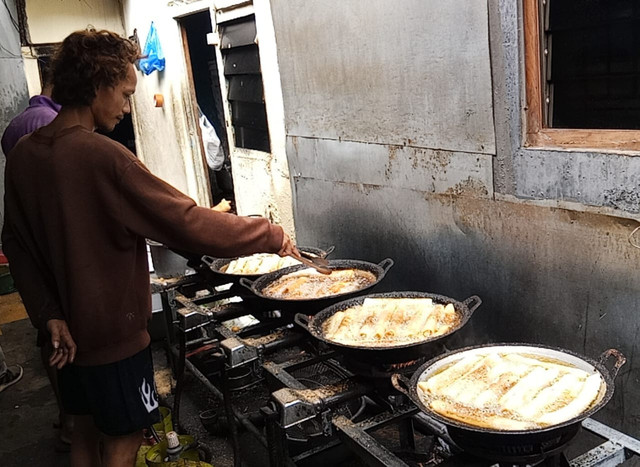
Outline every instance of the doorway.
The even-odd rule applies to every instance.
[[[214,128],[220,143],[224,161],[219,169],[214,170],[207,164],[212,201],[214,205],[224,198],[232,202],[233,209],[234,194],[229,153],[229,146],[225,124],[222,95],[220,85],[215,49],[207,43],[207,34],[212,32],[212,24],[209,10],[185,16],[180,20],[187,64],[187,68],[190,72],[191,83],[194,90],[196,103],[202,113]]]

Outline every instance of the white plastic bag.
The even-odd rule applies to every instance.
[[[210,169],[218,172],[223,166],[225,158],[224,153],[214,127],[199,108],[199,122],[203,141],[203,145],[205,150],[207,163]]]

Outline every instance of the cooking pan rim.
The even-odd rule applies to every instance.
[[[220,267],[227,265],[232,261],[240,258],[252,256],[253,254],[243,255],[227,258],[211,257],[213,261],[209,266],[210,269],[217,274],[237,279],[242,278],[257,279],[264,275],[275,271],[272,271],[268,273],[258,274],[244,274],[228,273],[220,270]],[[318,247],[297,246],[298,250],[318,255],[324,258],[331,253]],[[222,263],[221,265],[214,268],[212,265],[214,263]],[[269,253],[272,254],[277,255],[277,253]],[[299,266],[298,264],[293,266]]]
[[[281,303],[285,302],[289,304],[302,303],[314,301],[331,300],[344,296],[349,296],[354,294],[363,292],[377,285],[384,277],[387,271],[381,265],[363,260],[342,258],[338,259],[329,260],[329,267],[357,269],[376,273],[376,280],[372,283],[360,289],[354,291],[313,298],[281,298],[271,297],[264,294],[262,292],[266,286],[283,276],[303,269],[313,269],[303,264],[291,266],[267,273],[259,276],[251,285],[252,292],[257,296],[263,299]],[[358,268],[357,265],[366,266],[365,268]]]
[[[502,342],[470,346],[450,351],[433,358],[416,369],[409,381],[409,390],[412,400],[422,411],[446,425],[457,429],[480,433],[505,436],[531,435],[554,431],[579,423],[597,412],[611,400],[615,387],[615,382],[604,365],[593,359],[564,348],[547,345],[522,342]],[[606,386],[605,392],[600,401],[587,410],[577,416],[558,424],[545,427],[525,430],[499,430],[465,424],[445,417],[427,407],[418,396],[417,384],[424,372],[430,367],[444,359],[467,351],[494,347],[525,347],[533,350],[538,349],[550,350],[562,354],[569,355],[591,365],[602,377]]]
[[[440,294],[418,291],[395,291],[391,292],[369,294],[351,298],[334,304],[313,315],[309,321],[308,331],[313,337],[330,345],[353,350],[371,351],[381,353],[385,351],[406,349],[415,347],[424,344],[432,343],[449,336],[458,331],[469,321],[472,315],[469,311],[468,306],[461,301]],[[423,340],[406,343],[401,345],[379,346],[374,347],[345,344],[330,340],[325,337],[323,333],[319,333],[316,328],[321,329],[322,324],[331,316],[335,314],[340,306],[350,307],[352,303],[362,302],[367,298],[395,298],[392,296],[402,294],[419,294],[414,297],[435,298],[445,298],[448,302],[453,304],[456,311],[461,308],[466,309],[467,313],[462,313],[462,318],[457,326],[444,334]],[[350,306],[346,306],[349,302]]]

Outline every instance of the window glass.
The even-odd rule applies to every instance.
[[[553,128],[598,129],[640,129],[640,0],[547,0],[541,1],[542,57],[544,93],[543,105],[545,126]]]

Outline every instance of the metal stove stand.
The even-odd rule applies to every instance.
[[[445,427],[421,413],[409,412],[405,415],[413,415],[413,420],[418,422],[426,435],[431,432],[439,442],[432,445],[443,447],[440,451],[441,460],[434,455],[431,461],[419,465],[448,467],[611,467],[619,465],[632,458],[640,455],[640,441],[592,419],[587,419],[582,422],[582,429],[595,435],[602,440],[601,444],[569,461],[562,453],[534,464],[518,464],[494,462],[469,456],[457,450],[447,438]],[[370,466],[410,467],[412,464],[405,462],[377,442],[368,432],[377,427],[377,419],[355,423],[342,417],[335,417],[333,423],[341,433],[341,439],[361,458]],[[391,421],[392,416],[385,414],[384,421]],[[406,414],[399,414],[400,418]]]
[[[592,419],[582,422],[583,431],[592,433],[604,440],[600,445],[570,460],[561,453],[536,464],[507,464],[472,458],[455,447],[443,425],[422,413],[408,400],[385,384],[386,379],[356,375],[345,367],[342,356],[319,346],[284,319],[245,295],[240,303],[227,300],[243,293],[233,286],[220,287],[220,278],[197,269],[197,274],[155,287],[161,294],[167,319],[167,342],[176,380],[173,414],[175,423],[179,426],[179,413],[184,371],[188,370],[222,403],[227,417],[236,466],[240,466],[241,454],[238,431],[240,426],[253,435],[268,451],[270,466],[339,465],[347,459],[359,459],[368,466],[401,467],[429,466],[452,467],[606,467],[618,465],[634,456],[640,456],[640,442]],[[257,317],[257,323],[237,330],[228,329],[222,322],[248,314]],[[236,406],[238,390],[261,403],[254,414]],[[207,368],[199,367],[190,360],[194,355],[206,355]]]

